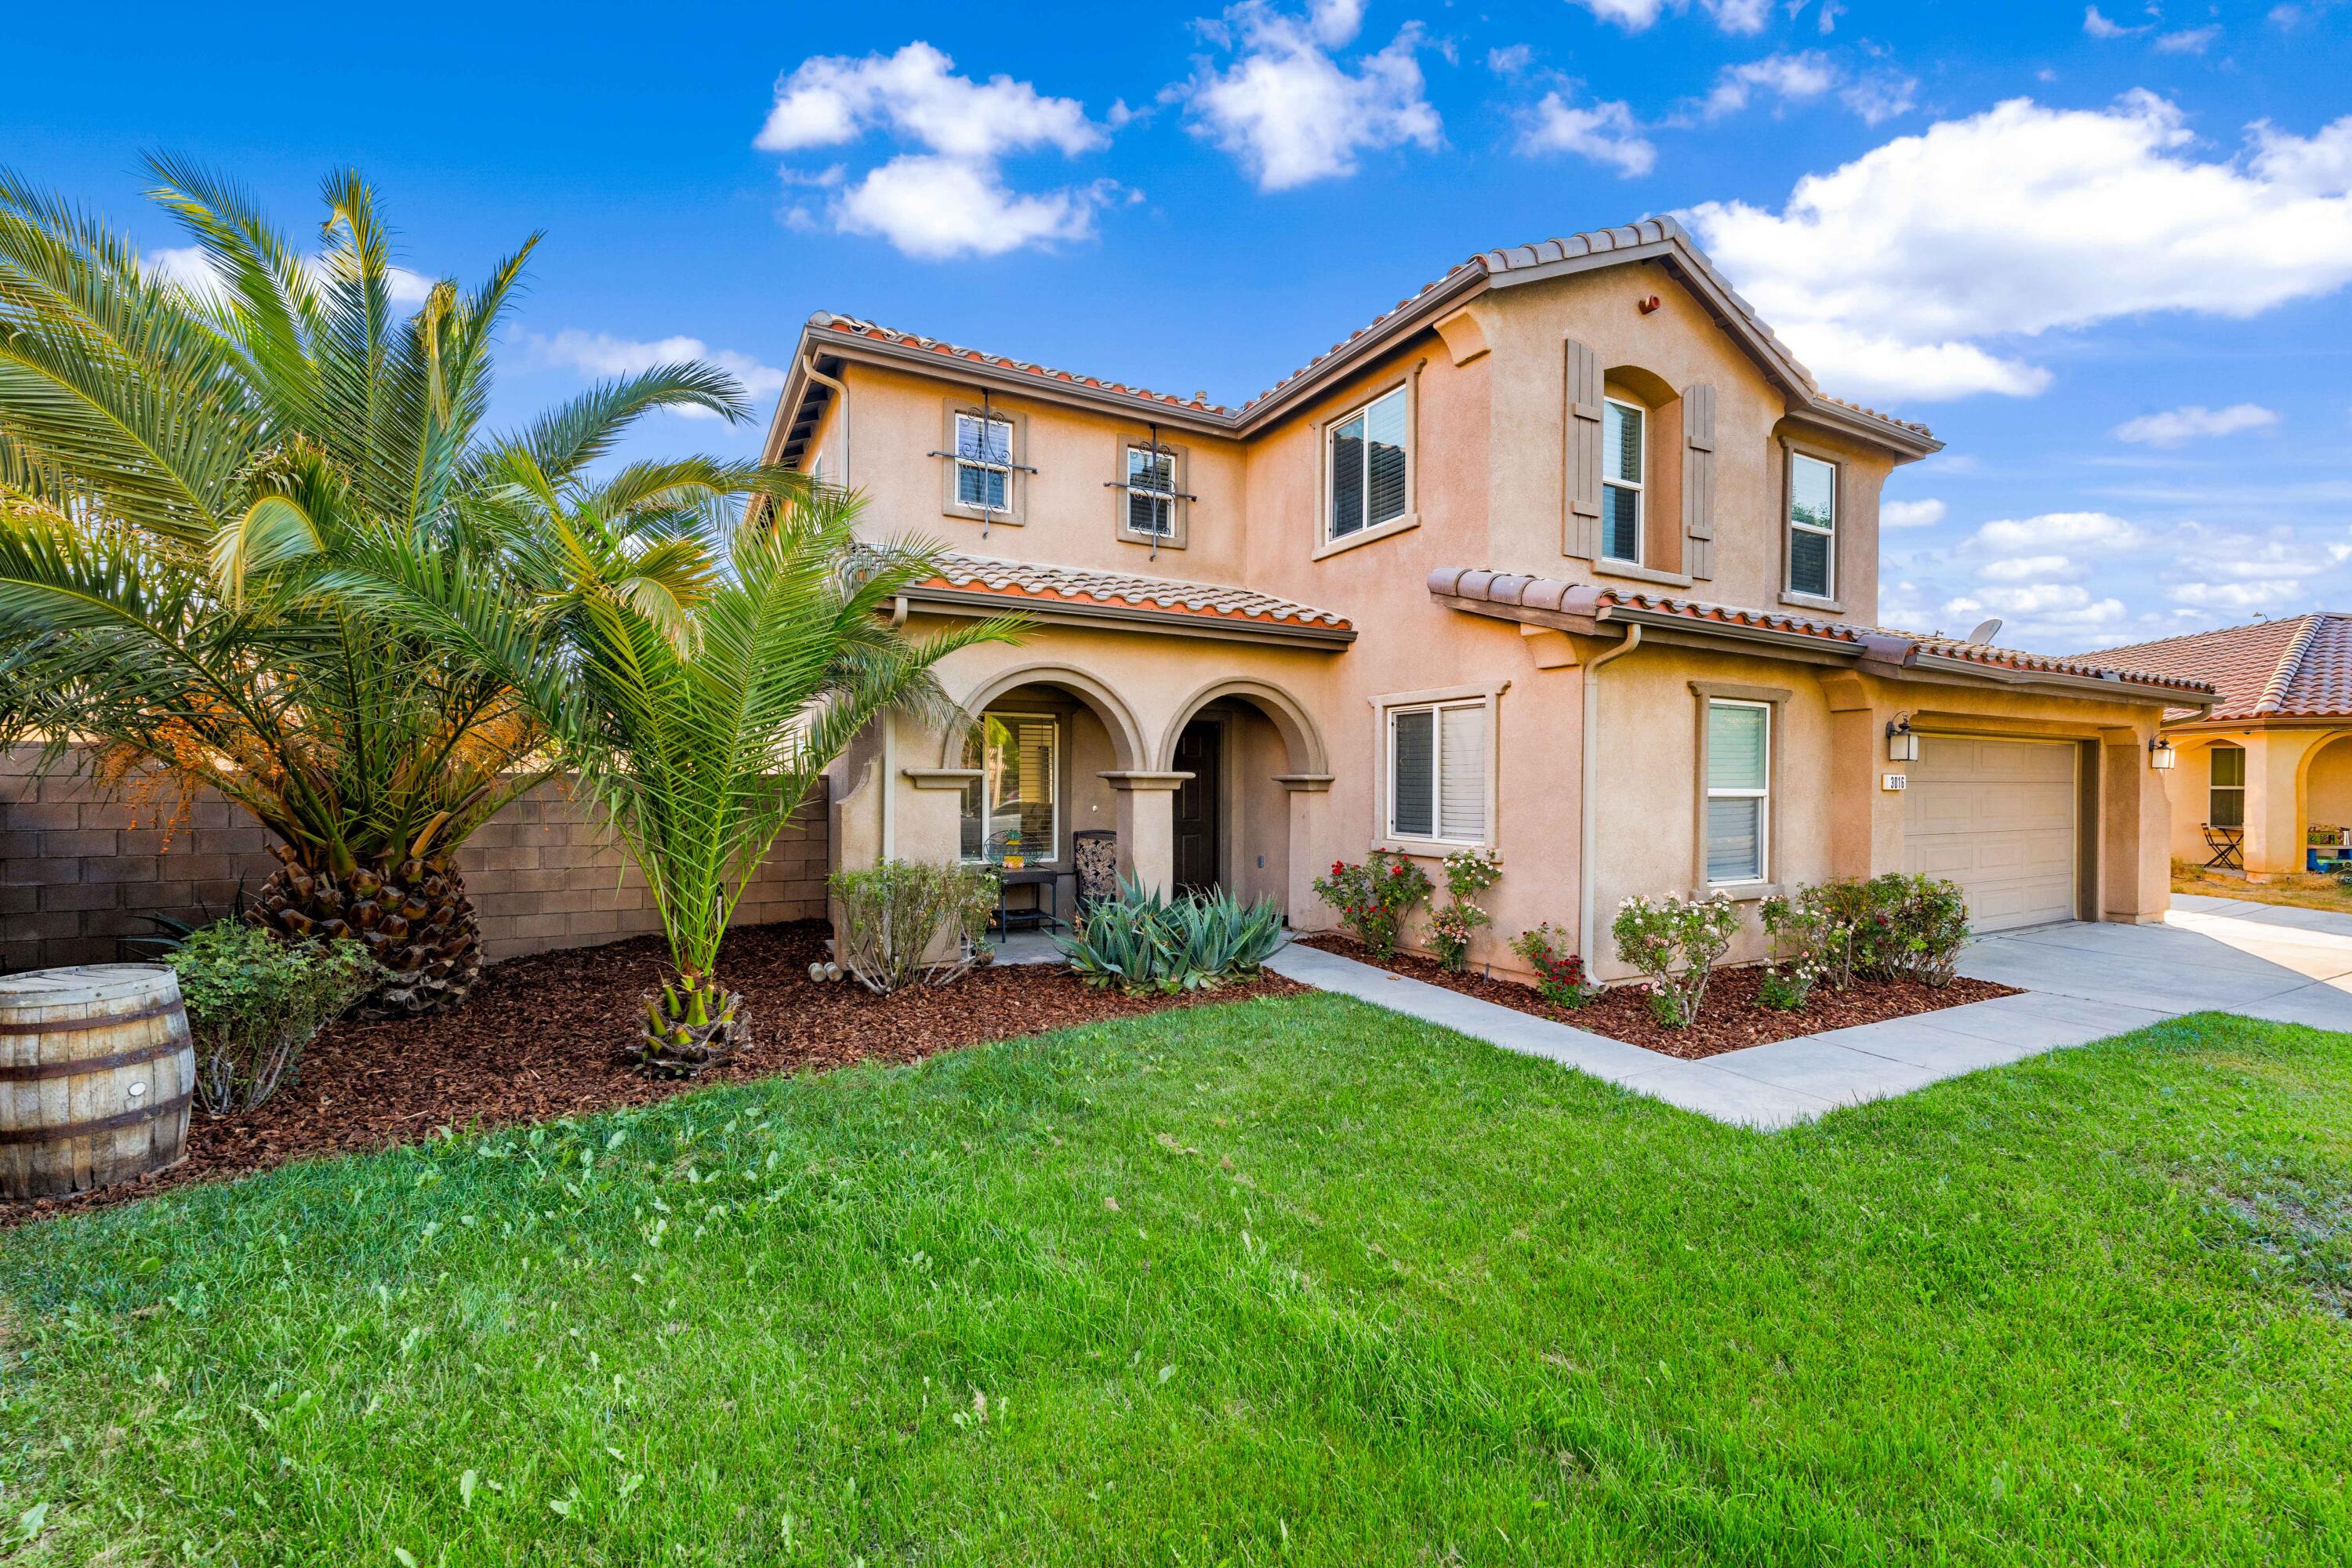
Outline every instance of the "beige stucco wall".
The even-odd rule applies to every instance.
[[[2352,731],[2309,725],[2181,731],[2172,734],[2178,760],[2168,777],[2170,854],[2176,858],[2200,866],[2212,856],[2202,827],[2209,819],[2211,752],[2218,743],[2233,743],[2246,749],[2245,833],[2240,854],[2245,870],[2257,879],[2294,873],[2305,868],[2305,829],[2311,826],[2352,826]]]

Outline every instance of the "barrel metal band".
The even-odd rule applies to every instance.
[[[0,1066],[0,1083],[38,1081],[93,1074],[163,1058],[191,1048],[187,1037],[175,1034],[163,1040],[107,1057]]]
[[[107,1117],[68,1124],[0,1130],[0,1146],[50,1143],[108,1131],[123,1130],[173,1115],[187,1109],[193,1101],[193,1090],[185,1090],[172,1099],[149,1106]]]
[[[35,1022],[0,1019],[0,1036],[14,1036],[82,1033],[116,1025],[141,1021],[171,1014],[180,1009],[181,1004],[175,1000],[152,1005],[142,1009],[128,1013],[78,1019],[60,1019]]]

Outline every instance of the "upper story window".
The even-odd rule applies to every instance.
[[[1329,539],[1334,541],[1404,518],[1409,509],[1410,389],[1401,385],[1332,424],[1328,438]]]
[[[1605,400],[1603,413],[1601,555],[1612,560],[1639,563],[1643,559],[1643,535],[1645,498],[1644,473],[1647,411],[1639,405],[1612,398]]]
[[[1839,470],[1835,464],[1801,453],[1790,454],[1788,482],[1788,582],[1790,593],[1824,599],[1835,597],[1835,539]]]
[[[1013,424],[1007,419],[960,412],[955,415],[955,497],[960,505],[985,510],[1004,511],[1010,509],[1013,477]]]
[[[1171,447],[1130,444],[1125,447],[1126,483],[1126,526],[1130,533],[1163,540],[1171,538],[1175,532],[1176,454]]]
[[[2219,742],[2210,749],[2209,826],[2219,827],[2243,827],[2247,752],[2239,745]]]

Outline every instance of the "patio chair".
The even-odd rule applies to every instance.
[[[2203,825],[2203,832],[2207,845],[2213,852],[2205,864],[2207,868],[2243,870],[2242,852],[2243,828],[2235,826],[2209,824]]]

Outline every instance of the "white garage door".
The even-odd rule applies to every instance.
[[[2078,860],[2075,843],[2076,749],[2069,744],[1975,737],[1925,735],[1919,760],[1907,767],[1905,868],[1951,879],[1964,889],[1973,929],[1990,931],[2074,919]]]

